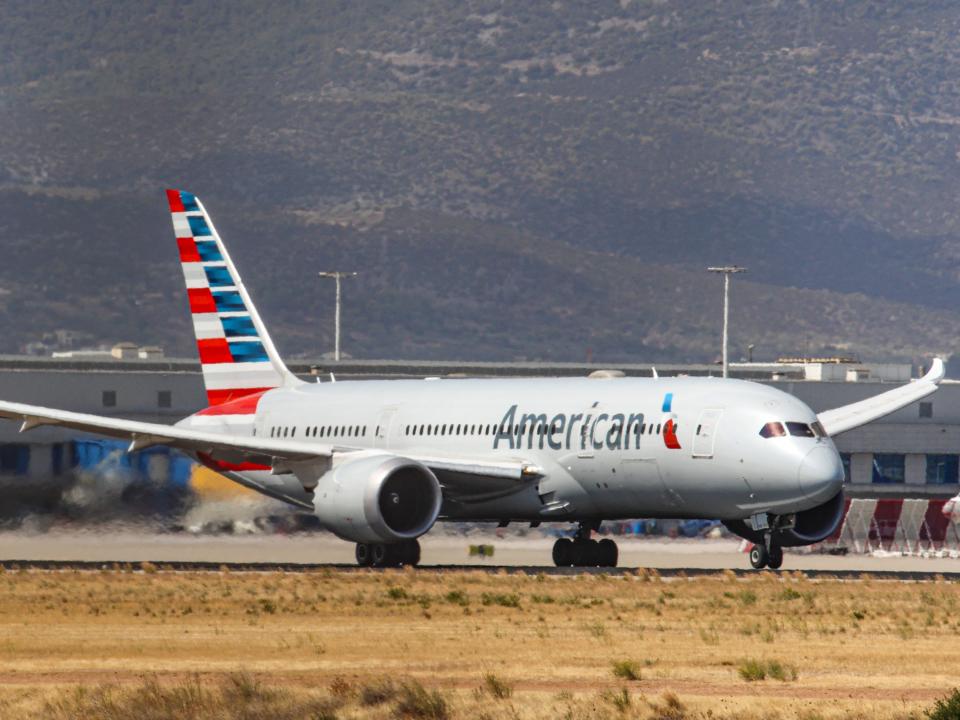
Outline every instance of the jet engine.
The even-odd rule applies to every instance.
[[[842,491],[827,502],[791,516],[771,517],[772,541],[781,547],[792,547],[808,545],[823,541],[834,533],[842,521],[845,504]],[[732,532],[756,544],[764,543],[763,532],[753,530],[745,520],[726,520],[722,523]]]
[[[359,543],[395,543],[416,538],[430,530],[439,515],[442,499],[439,482],[431,470],[416,461],[394,455],[375,454],[345,460],[323,475],[314,491],[314,506],[316,515],[325,527],[343,539]]]

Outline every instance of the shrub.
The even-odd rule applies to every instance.
[[[483,605],[487,606],[492,605],[497,605],[510,608],[520,608],[520,596],[517,594],[495,593],[483,593],[481,598]]]
[[[934,706],[925,712],[926,717],[930,720],[960,720],[960,689],[954,689],[950,695],[944,698],[937,700]]]
[[[387,589],[387,595],[389,599],[396,600],[400,600],[407,599],[408,595],[405,589],[401,587],[394,586]]]
[[[641,670],[639,664],[635,661],[626,659],[613,662],[612,672],[615,677],[631,681],[637,681],[641,680]]]
[[[353,693],[353,688],[349,681],[339,675],[330,682],[329,687],[331,694],[335,697],[343,698],[348,696]]]
[[[484,682],[483,689],[494,698],[499,699],[507,699],[512,696],[513,688],[509,684],[492,673],[489,673],[484,676]]]
[[[445,596],[445,600],[450,603],[466,607],[469,603],[469,596],[462,590],[450,590]]]
[[[738,668],[738,672],[741,678],[748,682],[765,680],[766,676],[766,671],[762,663],[752,659],[741,661]]]
[[[368,706],[379,705],[391,700],[397,695],[397,689],[391,680],[386,679],[374,683],[365,685],[361,688],[359,697],[361,705]]]
[[[631,707],[631,698],[627,688],[622,688],[620,691],[615,693],[611,692],[605,694],[605,697],[619,712],[624,713]]]
[[[446,720],[448,716],[448,705],[443,696],[437,690],[427,690],[418,682],[411,680],[401,686],[398,696],[396,711],[401,717],[428,720]]]
[[[789,601],[801,598],[802,594],[796,590],[790,587],[786,587],[781,594],[781,599]]]
[[[769,661],[766,665],[766,673],[771,678],[783,682],[797,680],[797,672],[793,666],[783,664],[778,661]]]
[[[748,682],[764,680],[770,678],[783,682],[796,680],[798,676],[795,668],[776,660],[760,661],[753,659],[745,659],[738,665],[738,672],[741,678]]]

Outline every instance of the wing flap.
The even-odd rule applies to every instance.
[[[945,368],[942,359],[935,358],[929,371],[921,378],[899,387],[855,403],[819,413],[817,417],[828,435],[834,436],[881,418],[926,397],[936,391],[945,374]]]

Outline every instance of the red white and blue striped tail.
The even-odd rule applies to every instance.
[[[281,386],[300,382],[286,367],[280,358],[252,301],[222,241],[201,202],[192,193],[168,188],[167,195],[187,289],[208,401],[211,407]]]

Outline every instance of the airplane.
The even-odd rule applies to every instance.
[[[844,470],[832,437],[896,411],[934,392],[944,376],[944,363],[936,358],[923,378],[856,403],[816,414],[795,396],[754,382],[710,377],[368,380],[307,382],[292,374],[283,362],[201,200],[185,190],[167,190],[209,406],[171,426],[0,401],[0,417],[21,422],[21,432],[49,424],[129,440],[129,452],[159,445],[171,446],[242,485],[315,514],[321,525],[355,546],[359,566],[416,565],[420,559],[419,539],[438,521],[467,521],[576,523],[575,536],[556,540],[551,557],[556,566],[612,567],[618,564],[618,547],[612,539],[590,539],[603,520],[642,518],[720,519],[729,530],[753,543],[749,561],[754,568],[780,568],[784,548],[818,543],[833,534],[842,519]]]

